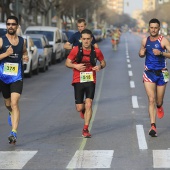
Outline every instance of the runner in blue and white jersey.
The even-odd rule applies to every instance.
[[[141,46],[139,53],[139,55],[141,58],[145,57],[145,69],[143,75],[143,79],[144,85],[148,98],[148,107],[150,119],[151,127],[149,131],[149,135],[152,137],[157,137],[156,122],[156,114],[157,112],[157,117],[161,119],[164,116],[163,101],[165,91],[167,82],[169,81],[169,75],[168,70],[166,64],[166,58],[170,58],[170,44],[168,40],[164,37],[161,35],[159,35],[160,25],[160,21],[154,18],[150,20],[149,25],[149,30],[150,36],[148,37],[143,38]]]

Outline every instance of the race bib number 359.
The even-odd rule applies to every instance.
[[[93,74],[93,72],[80,72],[80,81],[81,83],[85,82],[89,82],[94,81]]]
[[[12,75],[16,76],[18,73],[18,63],[4,63],[4,65],[3,74],[10,75]]]

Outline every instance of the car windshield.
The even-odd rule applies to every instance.
[[[73,31],[69,31],[68,29],[68,31],[64,30],[63,32],[65,33],[69,40],[70,38],[74,33]]]
[[[6,34],[7,33],[7,29],[3,28],[5,29],[1,28],[0,31],[0,37]]]
[[[36,48],[42,49],[42,47],[43,49],[42,44],[40,39],[32,38],[35,45],[36,46],[38,47]]]
[[[49,41],[53,41],[54,33],[49,31],[45,31],[33,30],[30,30],[26,31],[26,34],[42,34],[46,36],[48,40]]]

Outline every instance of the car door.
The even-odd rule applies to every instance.
[[[32,54],[32,66],[34,71],[38,66],[38,55],[37,48],[34,44],[33,40],[30,38],[29,39],[29,48]]]
[[[56,30],[55,37],[56,43],[55,41],[57,53],[57,58],[60,62],[62,59],[62,44],[61,39],[62,41],[62,36],[59,30]]]

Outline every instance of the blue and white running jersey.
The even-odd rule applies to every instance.
[[[2,38],[3,44],[1,49],[0,50],[0,54],[5,53],[6,51],[9,47],[11,45],[13,49],[13,54],[1,60],[0,61],[0,81],[1,79],[4,83],[9,84],[23,79],[23,74],[22,61],[23,49],[24,39],[18,35],[19,41],[18,45],[14,46],[11,44],[5,34]]]
[[[164,56],[160,56],[160,55],[158,56],[154,55],[153,50],[153,49],[157,49],[161,51],[161,52],[165,52],[165,50],[161,45],[161,41],[163,37],[164,36],[160,36],[156,41],[151,41],[149,36],[147,39],[145,47],[146,49],[146,51],[145,66],[145,70],[161,70],[166,68],[167,67],[166,64],[166,58]]]

